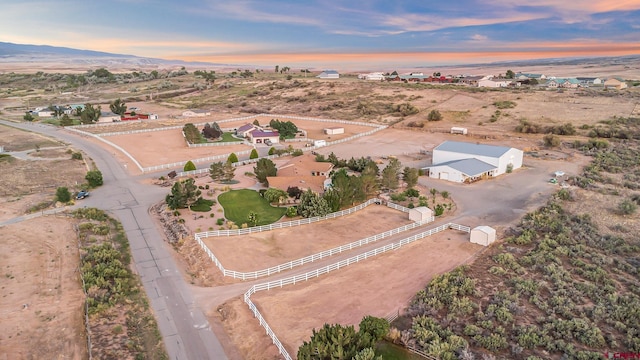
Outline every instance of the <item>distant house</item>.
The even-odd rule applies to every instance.
[[[142,120],[156,120],[160,117],[156,114],[146,113],[125,112],[121,117],[122,122],[123,121]]]
[[[497,176],[521,167],[523,158],[523,151],[518,149],[508,147],[453,141],[447,141],[434,148],[433,153],[433,165],[428,166],[423,169],[431,178],[439,179],[462,183],[470,183],[485,178]]]
[[[277,169],[277,175],[274,177],[267,177],[269,187],[285,190],[290,187],[297,187],[303,190],[311,189],[314,192],[321,194],[330,186],[331,182],[329,175],[333,167],[332,163],[324,162],[319,162],[315,161],[315,156],[310,154],[306,154],[301,156],[295,157],[291,160]]]
[[[605,89],[610,88],[614,88],[620,90],[625,89],[628,87],[626,83],[623,79],[619,78],[609,78],[611,79],[607,79],[604,83],[604,87]]]
[[[37,116],[43,118],[48,117],[52,117],[54,116],[54,112],[51,110],[47,109],[43,109],[36,112]]]
[[[458,80],[458,83],[461,84],[472,86],[478,86],[479,81],[483,79],[485,77],[480,75],[478,76],[467,76],[463,77]]]
[[[255,129],[248,133],[249,141],[253,144],[264,144],[269,145],[279,143],[280,134],[276,131],[263,131],[259,129]]]
[[[547,79],[547,77],[543,74],[527,73],[523,73],[519,72],[515,74],[515,79],[520,80],[530,80],[534,79],[539,81]]]
[[[602,79],[595,77],[578,77],[576,78],[579,82],[580,81],[581,86],[600,85],[604,84],[603,83]]]
[[[548,80],[545,85],[549,88],[577,88],[580,86],[580,82],[578,79],[574,78],[553,78],[555,79]]]
[[[249,133],[253,131],[258,129],[255,125],[247,123],[236,129],[236,136],[243,138],[247,138],[249,135]]]
[[[385,77],[382,72],[376,72],[374,73],[364,74],[360,74],[359,73],[358,78],[362,80],[377,81],[381,81],[385,79]]]
[[[511,86],[514,82],[512,79],[497,78],[491,77],[493,76],[488,76],[478,81],[478,87],[498,88]]]
[[[320,73],[317,77],[323,79],[337,79],[339,78],[339,74],[337,71],[333,70],[324,70],[324,71]]]
[[[99,118],[98,122],[117,122],[121,121],[121,116],[112,112],[101,112],[100,118]]]
[[[208,110],[194,109],[196,110],[187,110],[182,113],[182,116],[187,117],[202,117],[211,115],[211,112]]]

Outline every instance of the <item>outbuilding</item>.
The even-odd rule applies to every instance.
[[[429,208],[424,206],[420,206],[409,210],[409,220],[420,223],[433,221],[434,217],[433,215],[433,211]]]
[[[263,144],[270,145],[274,144],[279,143],[280,134],[275,131],[268,131],[254,130],[249,133],[249,138],[252,144]]]
[[[479,244],[485,246],[487,246],[496,241],[496,230],[491,227],[487,226],[477,226],[471,230],[470,235],[470,242],[472,243]]]
[[[497,176],[522,167],[523,155],[523,151],[518,149],[502,146],[489,145],[474,143],[451,141],[447,141],[434,148],[433,153],[433,165],[423,168],[429,177],[439,179],[462,183],[470,183],[485,178]]]
[[[324,71],[320,73],[317,77],[321,79],[338,79],[339,77],[339,73],[335,70],[324,70]]]
[[[344,127],[327,127],[329,128],[324,128],[324,133],[328,135],[344,134]]]

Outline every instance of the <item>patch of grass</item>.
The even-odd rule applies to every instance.
[[[237,138],[233,136],[233,133],[229,132],[224,132],[219,142],[241,142],[242,140]]]
[[[200,212],[207,212],[211,211],[211,206],[214,205],[214,202],[215,201],[201,198],[189,208],[193,211]]]
[[[495,106],[499,109],[504,109],[513,108],[517,105],[515,102],[509,101],[497,101],[492,104]]]
[[[237,224],[247,223],[247,219],[250,211],[257,213],[257,221],[256,225],[266,225],[278,221],[285,213],[287,208],[272,207],[267,200],[260,196],[257,191],[243,189],[245,190],[234,190],[221,194],[217,199],[224,209],[225,218]]]
[[[424,358],[413,354],[401,347],[390,343],[385,341],[380,341],[376,346],[375,353],[376,351],[376,356],[382,356],[383,359],[388,360],[420,360]]]

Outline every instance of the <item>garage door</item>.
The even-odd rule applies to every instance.
[[[440,175],[440,179],[444,180],[448,180],[449,178],[449,173],[447,172],[440,172],[439,175]]]

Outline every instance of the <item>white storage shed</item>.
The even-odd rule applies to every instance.
[[[477,226],[471,230],[470,235],[470,242],[472,243],[479,244],[484,246],[488,246],[496,240],[496,230],[488,226]]]
[[[329,127],[324,129],[324,133],[328,135],[344,134],[344,127]]]
[[[433,216],[433,212],[430,208],[422,206],[421,207],[417,207],[409,210],[409,220],[420,223],[433,221],[434,217]]]

